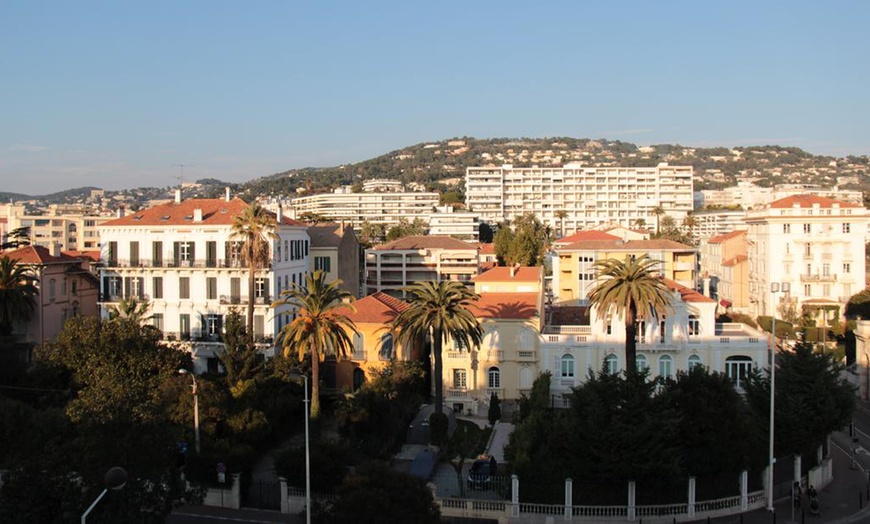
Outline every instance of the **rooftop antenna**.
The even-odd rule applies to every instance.
[[[180,163],[181,164],[173,164],[172,167],[179,167],[180,169],[179,174],[176,178],[178,179],[179,183],[179,188],[181,188],[183,184],[183,173],[184,167],[194,167],[193,165]]]

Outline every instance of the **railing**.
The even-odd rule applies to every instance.
[[[503,399],[505,398],[504,393],[505,390],[502,388],[487,388],[486,390],[486,394],[487,398],[490,398],[493,394],[497,395],[499,399]]]
[[[504,358],[504,350],[490,350],[486,352],[486,356],[487,360],[492,361],[502,361]]]
[[[449,351],[447,354],[447,358],[450,359],[463,359],[466,354],[464,352],[458,351]]]
[[[625,506],[571,506],[571,512],[572,516],[585,517],[610,517],[627,518],[628,512],[628,508]],[[564,506],[562,506],[563,512],[564,510]]]
[[[659,517],[680,515],[684,515],[688,513],[688,503],[678,503],[676,504],[666,504],[660,505],[638,506],[636,509],[636,517]]]
[[[106,262],[107,267],[114,268],[138,267],[149,268],[171,268],[175,267],[188,268],[248,268],[241,259],[201,259],[185,260],[172,258],[164,259],[141,259],[108,259]]]
[[[447,398],[468,398],[468,390],[465,388],[447,388]]]
[[[219,303],[222,305],[247,305],[249,301],[247,295],[242,296],[224,295],[219,295]],[[259,305],[270,305],[273,297],[270,295],[265,295],[263,296],[255,297],[254,304]]]
[[[806,282],[837,282],[837,274],[830,275],[812,274],[800,274],[800,280]]]
[[[570,334],[591,335],[592,331],[591,326],[575,325],[550,325],[544,327],[543,334]]]
[[[729,509],[737,507],[741,507],[741,498],[740,494],[735,496],[727,497],[708,501],[696,502],[695,507],[695,512],[708,512],[719,511],[725,509]]]
[[[522,360],[535,359],[535,352],[533,351],[518,351],[518,359]]]

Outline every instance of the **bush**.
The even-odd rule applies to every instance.
[[[433,445],[442,446],[447,442],[448,436],[448,427],[449,423],[447,415],[443,413],[432,413],[429,418],[430,436],[430,440]]]
[[[718,316],[717,323],[742,323],[755,329],[759,328],[757,322],[749,315],[737,312],[731,312]]]

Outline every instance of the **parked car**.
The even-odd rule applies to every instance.
[[[470,489],[489,489],[491,485],[491,479],[490,460],[486,459],[476,459],[472,465],[468,475],[467,484]]]

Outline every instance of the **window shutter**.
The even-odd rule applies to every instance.
[[[180,266],[180,242],[174,242],[173,245],[174,260],[174,264],[176,267]]]
[[[144,298],[144,277],[138,277],[138,297],[140,298]]]
[[[195,252],[195,242],[189,242],[189,258],[192,264],[196,259]]]

